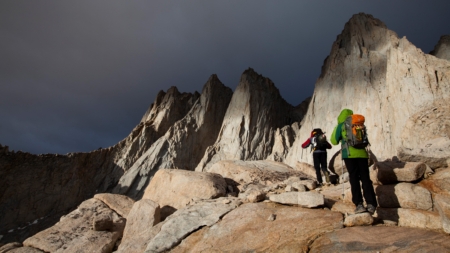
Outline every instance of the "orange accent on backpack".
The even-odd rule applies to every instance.
[[[365,131],[364,122],[365,124],[365,118],[363,115],[357,114],[353,114],[352,117],[352,131],[354,136],[356,136],[357,140],[361,141],[363,137],[362,134],[364,134],[360,131]]]
[[[370,145],[367,136],[366,128],[364,124],[365,122],[365,117],[362,115],[357,114],[353,114],[353,115],[348,116],[344,122],[345,136],[346,143],[347,147],[350,146],[359,149],[365,148],[366,146]]]

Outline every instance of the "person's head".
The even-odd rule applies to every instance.
[[[322,134],[323,132],[320,128],[316,128],[314,129],[313,129],[311,133],[311,137],[315,136],[317,134]]]
[[[346,119],[348,116],[353,115],[353,111],[349,109],[343,109],[337,119],[338,120],[338,124],[343,123]]]

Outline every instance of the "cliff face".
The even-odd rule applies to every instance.
[[[74,209],[80,203],[98,192],[111,192],[122,176],[147,149],[158,139],[167,132],[168,128],[185,116],[199,97],[199,93],[181,93],[173,86],[166,92],[160,92],[139,125],[135,127],[128,137],[111,147],[87,153],[72,153],[65,155],[48,154],[44,155],[37,155],[21,152],[10,152],[7,147],[1,147],[0,158],[0,207],[0,233],[6,241],[14,240],[19,241],[53,224],[63,215]]]
[[[312,163],[312,156],[301,156],[301,149],[300,144],[308,138],[311,130],[320,127],[330,135],[337,122],[337,117],[342,109],[347,108],[365,116],[372,150],[379,160],[390,158],[397,155],[397,149],[409,143],[418,136],[414,133],[409,131],[406,125],[407,121],[417,112],[432,105],[437,100],[444,100],[450,98],[450,62],[424,53],[413,45],[405,38],[398,38],[397,34],[389,29],[379,20],[367,14],[356,14],[346,24],[344,29],[333,44],[330,54],[325,60],[320,77],[316,82],[313,96],[295,143],[287,156],[286,163],[294,166],[298,160],[305,162]],[[331,150],[331,154],[338,152],[340,147],[336,146]],[[415,147],[425,144],[416,141]],[[400,137],[407,135],[407,139]]]
[[[154,103],[150,107],[144,115],[141,121],[127,138],[118,144],[117,151],[114,158],[117,164],[127,171],[142,155],[153,143],[166,133],[171,126],[186,115],[200,96],[196,91],[194,94],[188,93],[180,93],[176,87],[172,87],[166,92],[160,91],[157,96]]]
[[[150,179],[158,169],[169,168],[176,169],[193,170],[200,160],[207,147],[213,144],[216,139],[222,124],[223,118],[231,98],[232,92],[230,88],[224,86],[214,74],[204,86],[201,96],[194,104],[186,116],[171,126],[165,134],[151,145],[130,168],[120,180],[118,185],[114,190],[115,193],[125,194],[134,198],[140,198]],[[144,134],[138,138],[147,138]]]
[[[23,239],[55,223],[61,215],[66,214],[87,198],[91,198],[96,192],[106,192],[111,190],[124,172],[109,159],[114,151],[112,148],[99,150],[89,153],[76,153],[65,155],[36,155],[20,152],[9,152],[6,147],[1,147],[0,162],[0,234],[5,236],[5,240],[9,238],[17,240]]]
[[[258,74],[252,69],[248,69],[242,75],[239,84],[234,93],[225,115],[219,135],[213,146],[209,147],[196,169],[196,171],[207,171],[210,166],[214,163],[221,160],[259,160],[266,159],[272,152],[272,148],[275,142],[275,136],[277,129],[287,126],[295,122],[300,120],[303,115],[300,109],[296,109],[285,101],[280,95],[278,90],[270,79],[264,77]]]

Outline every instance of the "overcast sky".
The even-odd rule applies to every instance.
[[[137,124],[160,90],[166,90],[175,85],[181,92],[200,92],[211,74],[216,74],[223,83],[234,90],[243,71],[249,67],[272,80],[289,103],[296,106],[312,94],[324,60],[330,52],[332,44],[352,15],[362,12],[370,14],[384,22],[388,28],[403,36],[427,53],[433,49],[442,34],[450,34],[450,1],[420,1],[416,0],[380,1],[315,0],[269,1],[260,0],[146,1],[79,0],[75,1],[43,1],[1,0],[0,5],[0,144],[9,146],[11,150],[35,153],[53,153],[86,152],[113,145],[126,137]]]

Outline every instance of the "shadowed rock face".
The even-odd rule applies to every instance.
[[[52,225],[57,222],[60,216],[72,210],[83,201],[91,197],[98,192],[111,192],[122,176],[150,145],[160,137],[177,121],[187,113],[198,98],[199,94],[180,93],[173,87],[166,93],[160,92],[142,122],[132,131],[128,137],[112,147],[87,153],[72,153],[65,155],[48,154],[44,155],[36,155],[20,152],[9,152],[8,148],[0,146],[0,204],[0,235],[3,235],[2,241],[21,241],[33,234]],[[11,229],[14,232],[8,233]]]
[[[346,24],[342,32],[333,44],[329,56],[325,59],[321,74],[315,85],[314,94],[296,140],[287,156],[286,163],[292,166],[299,160],[313,164],[311,155],[301,157],[301,144],[309,137],[311,129],[319,127],[330,135],[337,122],[337,117],[342,109],[347,108],[352,109],[354,113],[361,114],[365,116],[372,151],[380,161],[397,155],[397,149],[403,145],[402,135],[405,130],[406,123],[411,116],[424,108],[431,107],[434,101],[442,99],[446,100],[450,99],[450,62],[424,53],[413,45],[405,38],[398,38],[397,34],[389,29],[379,20],[369,15],[361,13],[353,16]],[[329,153],[333,154],[339,151],[340,147],[336,145]],[[412,138],[417,135],[411,134]]]
[[[212,145],[216,139],[226,111],[232,95],[232,90],[222,84],[216,75],[212,75],[204,87],[201,95],[186,116],[177,122],[160,138],[151,145],[123,176],[114,190],[114,193],[124,194],[137,199],[141,198],[145,188],[156,171],[160,169],[176,169],[193,170],[200,160],[208,146]]]
[[[91,197],[97,192],[105,192],[111,190],[123,173],[122,169],[115,165],[110,159],[114,149],[104,149],[88,153],[76,153],[65,155],[36,155],[20,152],[9,152],[6,148],[2,148],[4,152],[0,152],[0,234],[4,236],[3,241],[13,240],[20,241],[39,231],[52,225],[58,220],[60,216],[69,212],[83,201]]]
[[[188,93],[180,93],[176,87],[172,87],[166,92],[160,91],[157,96],[155,101],[146,112],[141,121],[127,138],[118,144],[120,147],[116,155],[117,164],[122,167],[125,171],[129,169],[143,154],[153,143],[166,133],[169,128],[176,122],[181,119],[189,112],[193,105],[198,99],[200,95],[196,91],[194,94]]]

